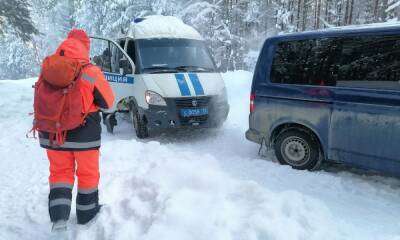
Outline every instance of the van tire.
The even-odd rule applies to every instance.
[[[136,135],[139,139],[143,139],[149,137],[149,135],[147,125],[144,119],[139,113],[136,107],[132,102],[129,106],[129,114],[133,125],[135,130]]]
[[[305,131],[295,129],[291,129],[280,133],[276,139],[274,146],[276,156],[278,160],[281,164],[290,165],[292,168],[300,170],[310,170],[314,169],[319,162],[320,154],[320,145],[318,140],[314,136],[309,133]]]

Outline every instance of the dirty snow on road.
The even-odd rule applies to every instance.
[[[231,110],[227,121],[221,129],[215,130],[188,131],[156,136],[146,140],[139,140],[134,135],[133,128],[123,115],[119,116],[119,123],[113,136],[103,131],[101,163],[100,201],[105,205],[97,219],[87,226],[77,226],[73,204],[68,233],[71,239],[88,240],[96,239],[193,240],[238,240],[353,239],[367,239],[400,240],[400,181],[394,178],[338,169],[315,172],[299,171],[277,164],[272,154],[267,160],[257,156],[258,146],[246,140],[244,136],[247,125],[251,73],[239,71],[224,74]],[[27,114],[32,110],[33,78],[19,81],[0,81],[0,171],[0,197],[0,239],[53,239],[47,210],[48,176],[48,162],[44,153],[35,140],[24,138],[32,120]]]

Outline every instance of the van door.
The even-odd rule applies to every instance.
[[[115,97],[115,101],[114,106],[106,111],[109,112],[114,112],[122,109],[117,109],[117,104],[122,100],[133,95],[133,87],[135,83],[135,78],[134,74],[135,66],[133,62],[121,46],[112,40],[106,38],[96,37],[91,37],[91,45],[90,56],[91,62],[99,67],[103,72],[107,80],[110,84],[113,90]]]
[[[400,50],[400,38],[396,36],[366,36],[342,39],[337,43],[341,45],[341,56],[335,64],[336,87],[334,91],[334,104],[331,121],[330,138],[330,151],[332,159],[351,163],[356,165],[394,173],[400,166],[399,146],[400,138],[400,64],[396,57]]]

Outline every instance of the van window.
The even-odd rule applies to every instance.
[[[124,39],[120,39],[118,42],[118,43],[123,50],[125,46],[125,40]]]
[[[136,65],[136,55],[134,41],[130,40],[128,41],[127,52],[128,54],[130,58],[131,58],[135,65]]]
[[[397,57],[400,53],[400,36],[364,36],[363,37],[318,39],[282,42],[278,44],[275,54],[271,74],[271,82],[276,83],[308,85],[325,85],[332,86],[400,90],[400,59]]]
[[[140,39],[136,41],[138,52],[138,59],[136,60],[140,62],[141,73],[157,73],[160,71],[173,71],[208,72],[215,72],[215,65],[205,43],[199,40],[185,39]]]
[[[111,49],[111,72],[114,73],[120,73],[120,68],[119,63],[120,61],[124,56],[122,52],[115,44],[111,43],[110,45]]]
[[[97,39],[92,39],[91,42],[90,57],[93,63],[99,67],[102,71],[109,72],[111,71],[111,59],[110,42],[105,40]]]
[[[133,40],[129,40],[128,42],[127,49],[127,53],[129,57],[130,57],[133,62],[135,66],[137,65],[136,56],[135,44]],[[131,66],[129,64],[129,70],[132,72]],[[137,70],[136,73],[138,73]]]

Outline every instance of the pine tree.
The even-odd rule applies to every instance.
[[[254,64],[257,54],[265,38],[283,33],[347,25],[400,20],[400,0],[139,0],[0,0],[0,74],[0,78],[18,78],[37,74],[41,61],[45,55],[51,54],[70,29],[75,27],[84,29],[91,35],[97,35],[116,39],[120,34],[122,29],[126,29],[134,18],[157,14],[176,16],[199,31],[207,42],[220,70],[245,69],[250,70]]]
[[[400,16],[400,0],[392,0],[388,2],[388,6],[385,11],[386,11],[387,15],[387,19],[390,20],[395,19],[399,20]]]
[[[5,31],[9,31],[15,34],[19,37],[24,41],[28,41],[32,39],[32,35],[37,34],[38,30],[34,26],[31,19],[30,15],[29,6],[27,0],[2,0],[0,3],[0,34],[4,34]]]

